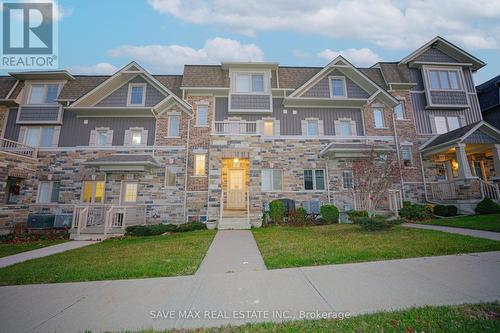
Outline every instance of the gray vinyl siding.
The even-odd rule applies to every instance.
[[[316,84],[306,91],[302,96],[305,97],[326,98],[330,98],[330,83],[329,76],[341,76],[345,78],[346,82],[347,98],[368,98],[369,94],[355,83],[344,75],[338,71],[333,71],[325,77]]]
[[[483,113],[482,115],[485,121],[486,121],[492,125],[500,129],[500,106],[498,106],[496,107],[491,109]]]
[[[473,133],[464,140],[465,143],[472,144],[494,144],[498,143],[491,136],[484,133],[480,130],[477,131]]]
[[[17,108],[10,108],[8,114],[7,121],[5,129],[4,138],[14,141],[18,140],[20,128],[21,126],[16,123],[17,117],[17,112],[18,112]]]
[[[335,135],[334,120],[341,118],[350,118],[356,122],[357,135],[364,135],[361,111],[360,109],[350,108],[293,108],[287,109],[287,114],[283,114],[283,99],[279,98],[273,98],[273,113],[265,116],[259,115],[250,115],[246,114],[238,115],[242,120],[251,121],[261,120],[264,117],[272,117],[280,121],[280,131],[281,135],[301,135],[301,120],[308,118],[317,118],[324,121],[324,131],[325,135]],[[215,121],[223,121],[234,115],[229,115],[228,108],[228,98],[218,96],[215,100]],[[297,110],[297,114],[293,115],[293,110]]]
[[[468,68],[464,68],[463,71],[466,89],[468,93],[469,92],[471,93],[475,92],[475,86],[473,78],[473,76],[470,69]]]
[[[422,91],[426,88],[424,86],[422,73],[420,69],[414,68],[410,68],[409,70],[411,82],[416,84],[416,86],[412,87],[411,91]]]
[[[452,63],[457,63],[458,61],[450,56],[444,53],[438,49],[433,48],[429,48],[429,49],[416,58],[415,61],[428,62]]]
[[[231,110],[270,110],[271,101],[270,95],[262,95],[240,94],[231,94]]]
[[[468,124],[469,123],[473,123],[482,120],[482,115],[477,95],[473,94],[468,94],[470,109],[467,109],[465,115]]]
[[[432,91],[432,89],[429,93],[432,101],[432,105],[467,105],[467,94],[462,91]]]
[[[89,146],[90,135],[91,131],[98,127],[107,127],[113,130],[113,146],[122,146],[124,142],[125,129],[126,130],[132,127],[142,127],[148,131],[148,139],[147,141],[150,146],[154,144],[155,126],[155,122],[154,118],[141,117],[119,118],[77,118],[74,113],[65,110],[59,140],[59,147]],[[88,120],[88,124],[84,124],[84,119]]]
[[[113,92],[108,96],[98,103],[97,102],[97,106],[114,107],[127,106],[128,91],[129,83],[147,83],[141,76],[137,76]],[[167,98],[162,93],[150,84],[148,83],[146,88],[145,105],[147,107],[151,107],[157,104],[165,98]]]
[[[24,106],[20,107],[20,111],[19,121],[24,123],[33,121],[34,122],[44,121],[45,122],[55,122],[58,120],[60,109],[60,105],[54,106]]]

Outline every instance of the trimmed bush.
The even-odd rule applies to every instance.
[[[269,207],[269,216],[271,220],[272,221],[276,224],[278,224],[282,222],[284,217],[285,209],[283,202],[278,200],[275,200],[270,202]]]
[[[482,214],[480,215],[487,214],[491,214],[500,213],[500,205],[497,204],[492,200],[488,198],[484,198],[476,207],[475,210],[477,214]]]
[[[356,223],[360,225],[363,230],[368,231],[379,231],[392,229],[394,226],[402,223],[401,219],[392,220],[388,220],[388,219],[384,217],[377,216],[375,217],[356,217]]]
[[[189,231],[202,230],[207,229],[206,225],[203,223],[197,221],[193,221],[188,223],[179,225],[176,231],[175,229],[174,232],[185,232]]]
[[[320,207],[320,213],[322,218],[325,222],[326,223],[338,223],[339,215],[339,211],[337,207],[333,205],[327,204]]]
[[[458,211],[457,207],[453,205],[436,205],[433,210],[435,215],[446,217],[450,216],[454,216],[457,215]]]
[[[307,217],[307,212],[304,208],[300,207],[295,210],[296,211],[291,212],[288,218],[288,223],[291,225],[298,226],[302,226],[308,224],[310,222]]]
[[[400,216],[405,219],[410,220],[422,220],[429,219],[432,217],[432,213],[429,211],[428,207],[424,205],[414,204],[408,201],[404,201],[403,206],[399,211]]]
[[[183,232],[197,230],[201,230],[206,229],[206,225],[199,222],[195,221],[180,225],[168,224],[139,225],[134,226],[130,226],[126,228],[126,235],[131,236],[152,236],[159,235],[163,234],[167,232]]]
[[[349,218],[349,220],[353,222],[354,223],[356,223],[356,219],[362,217],[369,217],[368,212],[363,210],[361,211],[351,210],[353,211],[348,211],[347,214]]]

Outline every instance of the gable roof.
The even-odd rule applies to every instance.
[[[475,71],[485,66],[487,64],[479,59],[475,57],[461,48],[453,44],[440,36],[437,36],[431,40],[407,56],[400,61],[400,63],[405,64],[409,63],[414,60],[420,55],[430,48],[436,47],[446,54],[459,61],[463,63],[469,63],[472,65],[472,69]]]
[[[492,85],[496,86],[500,86],[500,75],[498,75],[483,83],[477,86],[476,87],[476,91],[479,92],[484,89]]]
[[[411,81],[410,74],[409,70],[407,66],[403,66],[396,62],[380,62],[377,64],[380,69],[381,73],[387,84],[392,84],[396,83],[403,84],[407,84],[412,83]]]
[[[6,99],[13,88],[17,81],[18,80],[10,76],[0,76],[0,99]]]

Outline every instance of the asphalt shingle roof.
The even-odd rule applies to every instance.
[[[4,99],[7,98],[8,93],[9,93],[17,80],[17,79],[14,78],[9,76],[0,76],[0,99]]]
[[[465,126],[446,133],[442,134],[437,137],[427,146],[424,148],[426,149],[445,143],[461,138],[463,136],[475,126],[480,122],[476,122]]]

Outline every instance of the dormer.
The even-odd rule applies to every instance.
[[[229,101],[229,113],[237,114],[240,113],[257,113],[261,114],[272,113],[272,94],[271,85],[272,71],[277,69],[278,64],[274,63],[223,63],[222,68],[229,71],[230,84]]]

